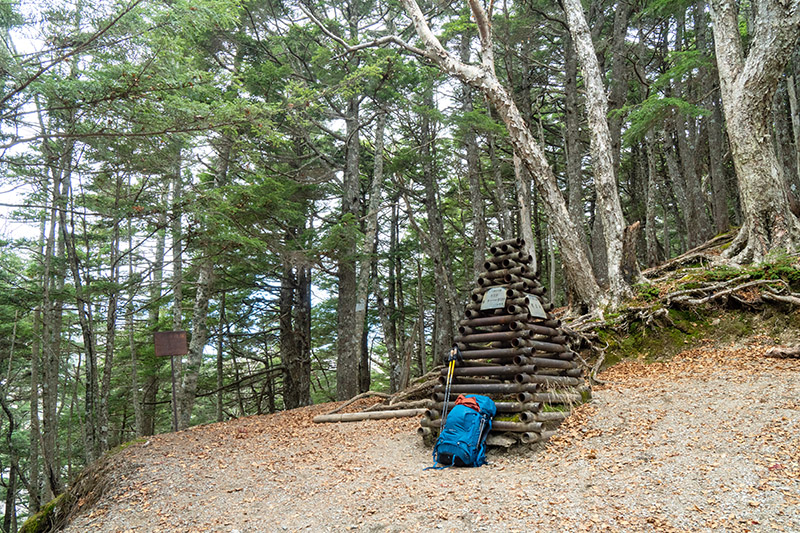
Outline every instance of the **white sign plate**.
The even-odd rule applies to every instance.
[[[526,294],[529,303],[528,308],[531,316],[537,318],[546,319],[547,315],[542,306],[538,298],[534,295]]]
[[[504,308],[506,300],[506,288],[500,287],[495,287],[490,289],[485,293],[481,302],[480,310],[487,310]]]

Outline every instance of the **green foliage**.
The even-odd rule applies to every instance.
[[[637,283],[633,288],[637,295],[637,298],[641,299],[647,302],[651,302],[657,300],[660,294],[658,287],[652,284],[648,283]]]
[[[676,97],[662,97],[655,95],[648,98],[638,105],[625,108],[619,113],[629,113],[628,118],[631,126],[625,131],[624,136],[627,143],[631,144],[643,138],[650,129],[676,114],[694,117],[706,115],[708,111],[698,106]]]

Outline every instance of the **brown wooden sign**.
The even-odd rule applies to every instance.
[[[183,355],[188,354],[187,331],[167,331],[165,332],[154,332],[155,355],[167,357]]]

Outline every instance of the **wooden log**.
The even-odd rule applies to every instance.
[[[525,245],[525,240],[519,237],[515,237],[517,238],[512,238],[498,241],[490,245],[490,252],[492,248],[500,248],[506,246],[510,246],[519,250]]]
[[[541,409],[541,403],[533,402],[524,403],[514,402],[494,402],[498,413],[517,413],[525,411],[536,413]],[[438,401],[432,404],[432,409],[442,412],[444,405],[443,401]],[[448,404],[452,407],[453,403],[458,397],[454,395],[453,400]],[[431,416],[430,419],[434,419],[438,417]]]
[[[510,360],[517,356],[531,354],[533,353],[533,349],[529,347],[515,348],[490,348],[472,349],[466,346],[462,350],[462,355],[464,359],[487,359]]]
[[[537,392],[540,388],[538,383],[519,384],[517,383],[503,383],[499,384],[452,384],[449,391],[454,394],[494,394],[511,394],[523,392]],[[438,384],[434,388],[434,393],[445,393],[445,385]]]
[[[498,420],[492,420],[492,432],[502,432],[504,431],[522,433],[521,432],[541,432],[543,425],[538,422],[523,423]],[[432,420],[427,418],[421,418],[420,423],[421,427],[433,428],[437,428],[441,427],[441,419]]]
[[[551,411],[543,412],[539,412],[534,414],[532,420],[543,422],[551,422],[556,421],[560,422],[564,420],[569,416],[570,412],[558,411]]]
[[[575,377],[542,375],[533,375],[525,373],[520,373],[515,376],[515,381],[520,384],[525,384],[536,383],[548,385],[577,386],[581,384],[581,380]]]
[[[535,373],[537,369],[532,365],[523,366],[509,365],[497,365],[493,366],[465,367],[456,367],[454,370],[454,376],[502,376],[513,377],[523,372],[530,373]],[[441,371],[442,376],[446,376],[448,371],[445,367]]]
[[[524,320],[527,315],[521,314],[519,315],[505,315],[466,319],[460,321],[459,325],[469,327],[481,327],[508,324],[515,321]]]
[[[405,410],[394,410],[338,414],[330,415],[320,415],[316,416],[311,420],[315,423],[344,422],[398,418],[418,416],[425,413],[426,409],[407,409]]]
[[[531,365],[540,368],[552,368],[568,370],[577,368],[577,362],[541,357],[530,357],[522,355],[520,356],[516,356],[513,360],[514,364],[521,366]]]
[[[494,341],[508,341],[522,337],[526,337],[531,335],[531,333],[527,331],[503,331],[501,332],[485,333],[456,336],[454,340],[457,343],[471,344],[469,343],[484,343]]]
[[[566,393],[538,392],[529,393],[529,392],[517,393],[517,400],[521,403],[538,402],[552,404],[565,404],[576,405],[582,403],[583,400],[580,394]]]

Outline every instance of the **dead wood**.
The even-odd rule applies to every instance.
[[[719,261],[718,255],[707,253],[713,249],[732,241],[734,237],[734,233],[727,234],[718,236],[692,249],[677,257],[663,263],[655,267],[645,270],[642,274],[647,278],[652,280],[669,272],[677,269],[685,265],[694,263],[699,261],[711,264]]]
[[[794,346],[782,346],[770,348],[765,354],[767,357],[783,359],[788,358],[800,358],[800,345],[796,345]]]
[[[340,406],[324,414],[329,416],[338,412],[359,400],[365,398],[373,396],[377,396],[383,398],[388,398],[391,396],[385,393],[374,391],[367,391],[356,396],[347,401]]]
[[[425,413],[426,409],[406,409],[404,410],[389,410],[369,412],[349,413],[345,413],[330,415],[320,415],[316,416],[311,420],[315,423],[346,422],[369,420],[375,420],[410,417],[419,416]]]
[[[409,409],[428,408],[433,401],[429,399],[428,399],[414,401],[400,402],[392,404],[382,403],[376,404],[367,408],[362,412],[371,412],[383,410],[396,410]]]
[[[767,291],[762,294],[762,298],[767,301],[773,301],[777,302],[786,303],[796,306],[800,306],[800,295],[795,295],[794,293],[787,295],[781,295],[771,292]]]
[[[393,395],[389,400],[389,405],[404,401],[415,400],[429,398],[433,391],[434,386],[438,384],[438,378],[440,374],[441,367],[437,367],[425,375],[417,379],[415,383],[409,387]]]

